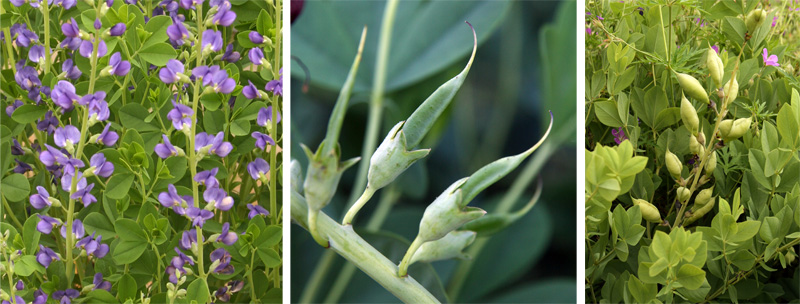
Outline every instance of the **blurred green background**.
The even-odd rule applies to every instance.
[[[413,166],[389,187],[378,192],[360,213],[354,224],[359,234],[394,261],[399,262],[417,231],[424,208],[450,184],[498,158],[522,152],[538,141],[549,123],[548,109],[555,115],[554,128],[544,146],[508,176],[486,190],[469,204],[491,212],[527,164],[537,159],[542,165],[538,178],[543,186],[542,197],[532,211],[508,228],[493,236],[478,256],[458,293],[445,298],[455,270],[462,261],[454,260],[415,265],[409,273],[442,301],[471,302],[528,302],[555,303],[576,301],[576,200],[575,152],[576,70],[576,2],[542,1],[507,2],[503,1],[401,1],[398,7],[389,57],[384,115],[378,143],[395,123],[408,117],[418,105],[440,85],[462,70],[472,49],[472,36],[464,21],[470,21],[477,33],[479,45],[473,66],[463,86],[447,110],[421,144],[419,148],[432,148],[431,154]],[[292,25],[291,125],[292,158],[299,160],[306,169],[307,160],[298,144],[316,148],[325,134],[328,118],[354,57],[363,26],[369,26],[363,57],[340,139],[343,160],[360,155],[367,121],[369,91],[372,85],[378,36],[385,3],[378,1],[305,1],[302,12]],[[325,251],[299,226],[291,225],[291,303],[299,300],[346,302],[396,302],[400,301],[358,270],[348,283],[337,278],[346,261],[336,255],[311,297],[307,286]],[[354,166],[344,174],[332,203],[322,211],[336,219],[342,219],[358,168]],[[400,193],[378,232],[364,229],[379,201],[391,190]],[[518,210],[532,197],[536,187],[535,179],[527,187],[512,211]],[[550,157],[537,156],[545,150]],[[347,287],[331,287],[336,283]]]

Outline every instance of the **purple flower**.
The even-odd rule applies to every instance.
[[[109,131],[111,124],[112,123],[108,123],[105,127],[101,134],[97,137],[96,143],[103,144],[107,146],[112,146],[115,144],[119,137],[116,132],[113,131]]]
[[[62,80],[56,84],[51,93],[51,97],[54,103],[60,107],[65,111],[70,111],[73,107],[73,103],[77,101],[80,97],[75,93],[75,87],[69,82]]]
[[[186,264],[195,265],[194,259],[181,252],[178,247],[174,247],[174,249],[177,254],[178,262],[173,258],[173,259],[171,264],[176,267],[181,267]]]
[[[15,289],[19,291],[24,289],[24,282],[22,280],[18,280],[18,281],[15,285]]]
[[[79,49],[80,46],[83,40],[78,37],[71,38],[67,37],[60,44],[61,47],[69,49],[74,51],[75,50]]]
[[[260,214],[264,216],[269,216],[269,211],[263,207],[260,206],[255,204],[247,204],[247,209],[251,211],[246,215],[252,220],[255,216]]]
[[[229,230],[230,226],[230,223],[226,222],[222,225],[222,230],[220,235],[217,239],[218,242],[221,242],[229,246],[234,244],[238,239],[238,234]]]
[[[230,296],[234,293],[238,292],[242,289],[244,285],[244,281],[233,280],[227,283],[223,286],[218,289],[215,293],[215,297],[221,301],[226,302],[230,300]],[[294,3],[293,5],[293,11],[294,9]]]
[[[254,44],[262,44],[264,41],[263,36],[261,35],[256,31],[251,31],[248,35],[249,40]]]
[[[86,58],[91,58],[93,51],[93,42],[88,40],[82,41],[79,49],[79,53]],[[101,40],[99,42],[97,53],[98,57],[104,57],[107,53],[108,50],[105,41]]]
[[[77,102],[79,105],[86,106],[93,102],[99,101],[103,101],[107,94],[103,91],[99,91],[94,94],[88,94],[79,99]]]
[[[193,227],[193,229],[186,231],[183,232],[182,235],[180,242],[180,246],[184,249],[190,250],[189,249],[195,244],[197,244],[197,233],[195,229]],[[203,236],[203,240],[204,242],[204,238]]]
[[[185,9],[194,9],[196,5],[198,5],[202,4],[204,0],[180,0],[179,4],[181,5],[179,6]]]
[[[183,63],[179,61],[174,59],[170,59],[167,63],[165,68],[162,68],[159,72],[159,77],[163,82],[168,84],[177,82],[179,79],[178,73],[184,73],[184,67]]]
[[[218,172],[219,168],[214,167],[212,170],[202,171],[197,173],[194,177],[194,181],[207,187],[208,188],[217,187],[219,186],[219,182],[215,176]]]
[[[52,134],[55,130],[59,124],[59,122],[57,118],[53,116],[53,115],[52,111],[48,111],[45,115],[44,119],[39,120],[37,124],[37,129],[41,131],[46,131],[50,134]]]
[[[188,37],[190,33],[183,23],[177,18],[177,15],[173,15],[172,20],[173,24],[168,26],[166,30],[168,36],[173,45],[179,46],[184,44],[184,40]]]
[[[36,187],[38,193],[30,196],[29,200],[32,206],[37,209],[42,209],[46,207],[51,206],[50,197],[49,193],[47,192],[45,188],[41,186]]]
[[[269,165],[264,159],[260,158],[256,158],[255,160],[247,165],[247,169],[249,173],[254,180],[259,180],[262,175],[266,176],[270,169]]]
[[[110,36],[119,36],[123,35],[126,30],[126,26],[125,23],[117,23],[110,28],[109,33]]]
[[[69,162],[69,156],[57,149],[47,144],[45,144],[46,151],[42,151],[39,156],[40,161],[47,166],[51,166],[55,164],[65,164]]]
[[[40,45],[35,45],[30,48],[30,49],[28,53],[28,59],[33,62],[39,63],[40,61],[44,62],[45,58],[45,50],[44,46]]]
[[[227,70],[219,70],[212,75],[211,79],[213,91],[219,93],[228,94],[232,92],[236,87],[236,83],[234,79],[228,77]]]
[[[73,221],[72,232],[76,239],[82,238],[85,234],[85,232],[84,227],[80,219],[76,219]],[[67,238],[66,229],[66,225],[62,225],[61,230],[60,228],[61,235],[63,238]]]
[[[232,265],[230,264],[231,256],[229,252],[223,248],[218,248],[210,254],[210,258],[212,262],[219,261],[219,265],[212,271],[215,273],[224,274],[228,274],[233,273],[234,270]]]
[[[125,61],[121,60],[121,56],[120,52],[116,52],[110,57],[109,64],[111,68],[109,72],[110,75],[125,76],[130,71],[131,65],[129,61]]]
[[[81,76],[81,72],[74,63],[72,59],[66,59],[62,65],[62,71],[66,76],[69,79],[73,79],[73,80],[77,79]]]
[[[87,207],[98,200],[90,193],[94,186],[94,182],[85,187],[77,189],[76,192],[69,197],[73,199],[79,200],[83,203],[84,207]]]
[[[225,2],[218,6],[219,8],[216,14],[212,18],[213,24],[225,26],[230,26],[236,18],[237,14],[230,10],[231,6],[229,2],[225,1]]]
[[[17,164],[17,165],[13,170],[13,172],[21,174],[32,170],[32,167],[26,163],[24,162],[19,161],[19,159],[15,159],[15,161]]]
[[[71,146],[78,143],[80,140],[81,134],[77,127],[71,125],[67,125],[64,127],[60,127],[55,130],[54,139],[55,144],[60,147],[64,147]]]
[[[15,75],[15,80],[24,90],[29,91],[35,87],[41,86],[41,82],[39,79],[37,70],[34,68],[29,66],[25,66],[20,69],[18,69]]]
[[[17,28],[17,37],[16,41],[18,45],[25,47],[29,47],[32,42],[38,42],[38,35],[32,31],[28,30],[26,25],[22,24],[21,26]]]
[[[764,48],[763,51],[762,55],[765,66],[780,66],[778,63],[778,59],[776,55],[769,55],[768,52],[767,48]]]
[[[218,187],[212,187],[206,189],[203,194],[203,197],[206,202],[210,204],[214,204],[214,208],[224,211],[230,210],[234,202],[232,197],[227,195],[227,193],[222,189]]]
[[[221,58],[221,60],[231,63],[233,63],[237,62],[240,58],[240,53],[233,50],[233,44],[229,44],[226,48],[225,52]]]
[[[65,289],[67,290],[59,291],[55,291],[52,296],[53,296],[53,299],[58,301],[62,304],[71,304],[71,299],[77,298],[80,294],[81,293],[77,290],[73,289]]]
[[[16,139],[17,138],[12,138],[12,144],[10,148],[11,150],[11,154],[14,155],[23,155],[26,153],[25,152],[20,144]]]
[[[90,236],[86,236],[76,243],[76,247],[80,249],[84,249],[88,255],[93,255],[98,258],[102,258],[108,253],[109,249],[108,245],[101,242],[103,236],[99,236],[95,240],[95,232]]]
[[[103,276],[102,273],[96,273],[93,279],[93,283],[95,286],[92,290],[99,289],[103,289],[110,292],[112,287],[110,282],[106,281],[103,280]]]
[[[68,166],[64,175],[63,175],[61,180],[62,184],[62,190],[72,193],[71,189],[71,184],[73,177],[77,176],[76,192],[82,190],[86,188],[88,183],[86,179],[81,172],[75,172],[74,168],[70,169],[71,167]],[[70,163],[64,163],[65,166]]]
[[[103,177],[108,177],[114,172],[114,167],[113,163],[107,161],[103,153],[99,153],[94,154],[90,160],[90,167],[94,167],[94,174]]]
[[[109,118],[110,112],[107,102],[103,100],[94,100],[89,103],[88,108],[90,120],[90,124],[95,121],[104,121]],[[95,94],[103,93],[104,96],[106,94],[101,91]]]
[[[715,45],[710,48],[714,49],[717,54],[719,54],[719,47],[716,45]]]
[[[161,192],[158,196],[159,201],[164,207],[171,208],[177,213],[181,215],[185,215],[185,206],[193,203],[193,199],[192,196],[182,196],[178,195],[177,190],[173,184],[169,184],[168,187],[168,192]]]
[[[193,122],[193,111],[191,107],[181,104],[172,101],[174,108],[168,112],[167,117],[168,119],[172,120],[173,127],[177,130],[183,130],[183,128],[190,128]]]
[[[272,118],[272,108],[273,107],[269,106],[268,107],[259,109],[257,117],[257,124],[263,127],[266,127],[271,120]],[[281,115],[280,112],[276,112],[277,123],[280,123],[281,119]]]
[[[264,57],[263,51],[259,48],[252,48],[248,53],[248,57],[252,64],[257,65],[262,65],[262,61]]]
[[[40,289],[39,289],[35,291],[34,292],[34,302],[33,300],[32,304],[45,304],[47,301],[48,297],[49,296],[45,293]]]
[[[224,157],[228,155],[231,151],[233,147],[229,142],[223,141],[224,135],[222,131],[220,131],[215,136],[207,134],[204,132],[197,134],[195,138],[196,144],[196,149],[198,151],[204,147],[209,147],[208,154],[218,155],[216,156]]]
[[[51,262],[58,260],[60,260],[60,257],[52,250],[42,245],[39,245],[39,251],[36,255],[36,258],[39,263],[46,268],[50,265]]]
[[[68,10],[77,4],[77,0],[56,0],[55,3],[56,5],[60,5],[66,10]]]
[[[19,7],[23,5],[25,2],[25,0],[10,0],[10,1],[15,7]]]
[[[778,16],[774,16],[773,19],[773,21],[771,25],[773,27],[775,27],[778,19],[779,19]]]
[[[7,115],[10,117],[11,117],[14,111],[18,108],[23,105],[23,102],[20,100],[13,100],[15,101],[8,106],[7,106],[5,110]]]
[[[61,224],[61,222],[54,218],[44,215],[37,214],[40,220],[37,224],[37,230],[42,233],[45,234],[50,234],[54,228]]]
[[[275,145],[275,144],[274,140],[268,135],[260,132],[255,131],[257,132],[253,132],[251,136],[256,139],[256,147],[257,147],[263,150],[266,150],[266,144]]]
[[[205,30],[202,35],[201,45],[204,52],[207,48],[212,51],[217,52],[221,50],[223,42],[221,32],[212,30]]]
[[[216,65],[212,66],[199,66],[193,69],[192,72],[193,77],[201,79],[204,86],[209,86],[212,82],[213,75],[220,70],[219,66]]]
[[[197,226],[202,227],[205,221],[213,217],[214,214],[211,211],[194,207],[189,207],[186,212],[186,216],[192,220],[192,226]]]
[[[622,143],[623,141],[628,140],[628,138],[625,133],[622,127],[620,127],[616,129],[612,129],[612,135],[614,136],[614,140],[618,145]]]
[[[282,96],[282,67],[279,71],[279,79],[270,81],[266,84],[265,89],[267,91],[269,91],[277,95]]]
[[[154,149],[157,155],[163,159],[165,159],[171,156],[175,156],[179,154],[178,150],[173,146],[166,135],[162,134],[162,139],[163,137],[164,142],[156,145]]]
[[[249,79],[248,81],[249,84],[242,89],[242,92],[246,98],[251,99],[260,98],[260,94],[255,86]]]
[[[96,19],[93,24],[94,28],[98,30],[102,27],[102,24],[99,18],[96,18]]]

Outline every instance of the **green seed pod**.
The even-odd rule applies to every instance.
[[[682,97],[680,111],[682,120],[684,124],[691,133],[693,135],[697,135],[699,128],[699,119],[696,110],[686,97],[683,94]]]
[[[750,12],[747,16],[745,21],[748,32],[752,34],[758,25],[759,26],[767,17],[767,12],[761,9],[757,9]]]
[[[706,204],[699,208],[690,215],[692,216],[687,217],[683,223],[683,226],[686,226],[701,218],[711,210],[712,210],[715,204],[713,203],[715,199],[711,198]]]
[[[292,159],[290,163],[290,167],[291,187],[292,190],[298,193],[303,193],[302,166],[297,159]]]
[[[411,152],[407,145],[405,135],[402,129],[404,122],[397,123],[371,157],[368,174],[368,188],[376,190],[384,187],[393,181],[402,173],[416,161],[426,156],[430,151],[430,149],[412,150]]]
[[[693,210],[694,212],[695,208],[695,207],[699,209],[700,207],[704,206],[710,202],[711,202],[714,187],[713,186],[710,188],[706,188],[708,189],[701,190],[695,198]]]
[[[477,232],[465,230],[466,231],[452,231],[442,238],[438,240],[424,243],[414,254],[409,265],[418,262],[430,262],[456,258],[465,259],[469,259],[469,255],[461,251],[475,241]]]
[[[733,124],[733,120],[731,119],[726,119],[719,123],[719,133],[720,137],[724,138],[727,137],[731,130]]]
[[[690,199],[691,197],[692,192],[688,189],[685,187],[679,187],[677,190],[677,197],[679,201],[684,202],[688,201],[689,197]]]
[[[690,139],[689,143],[690,151],[695,155],[702,155],[704,151],[704,147],[698,142],[697,137],[690,135]]]
[[[697,79],[687,74],[680,73],[676,73],[679,83],[685,94],[695,99],[704,103],[709,104],[709,99],[707,93],[703,87]]]
[[[723,141],[727,142],[738,139],[744,135],[750,128],[751,123],[753,119],[749,118],[741,118],[734,121],[733,122],[729,132],[728,132],[727,136],[723,136]]]
[[[728,105],[738,97],[739,86],[738,81],[734,78],[733,78],[727,82],[723,88],[724,99],[723,102],[726,106]]]
[[[716,151],[712,151],[704,166],[705,175],[707,176],[711,176],[715,170],[717,163],[717,155]]]
[[[653,223],[661,223],[661,219],[660,214],[657,208],[653,205],[645,200],[641,199],[633,199],[633,204],[639,206],[643,218],[647,221]]]
[[[667,150],[665,154],[665,161],[668,170],[673,177],[677,179],[681,177],[682,164],[678,157],[674,154]]]
[[[702,146],[706,145],[705,144],[705,134],[704,134],[702,129],[701,129],[698,134],[696,140],[697,138],[697,142]]]
[[[463,197],[460,187],[466,182],[468,178],[464,178],[455,182],[448,188],[427,207],[420,222],[419,232],[417,238],[423,242],[435,241],[442,238],[452,231],[460,227],[464,224],[485,215],[485,211],[479,208],[473,207],[461,208],[461,201]]]
[[[715,50],[709,47],[707,54],[707,66],[710,72],[713,82],[714,80],[715,87],[719,88],[721,86],[721,82],[723,78],[724,70],[724,66],[722,61]]]

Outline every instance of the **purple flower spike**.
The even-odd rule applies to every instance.
[[[62,80],[56,84],[51,93],[51,97],[54,103],[60,107],[65,111],[70,111],[73,107],[73,103],[79,100],[80,97],[75,93],[75,87],[69,82]]]
[[[90,160],[90,167],[95,167],[94,174],[103,177],[108,177],[114,172],[114,167],[113,163],[107,161],[103,153],[95,153]]]
[[[110,282],[106,281],[103,280],[103,276],[102,273],[96,273],[93,279],[93,283],[95,286],[92,290],[99,289],[103,289],[110,292],[112,286]]]
[[[126,30],[126,25],[123,23],[118,23],[116,24],[110,28],[109,32],[110,36],[120,36],[124,34]]]
[[[260,158],[256,158],[255,160],[247,165],[247,169],[249,173],[254,180],[259,180],[262,175],[266,176],[270,169],[269,165],[264,159]]]
[[[257,215],[269,216],[269,211],[259,205],[255,204],[247,204],[246,206],[250,211],[248,215],[249,218],[251,219]]]
[[[80,141],[80,136],[81,136],[80,132],[77,127],[70,125],[66,125],[65,127],[57,128],[54,135],[54,143],[60,147],[64,147],[69,146],[76,144]]]
[[[115,144],[119,137],[116,132],[112,131],[108,131],[110,130],[111,123],[108,123],[105,127],[103,131],[98,137],[96,143],[103,144],[107,146],[112,146]]]
[[[271,145],[275,145],[275,144],[274,140],[268,135],[260,132],[255,131],[257,132],[253,132],[251,136],[256,139],[256,147],[257,147],[263,150],[266,150],[266,146],[267,144]]]
[[[21,100],[14,100],[14,102],[8,106],[7,106],[5,110],[7,115],[10,117],[11,117],[14,111],[18,108],[24,104]]]
[[[15,75],[15,80],[24,90],[29,91],[35,87],[38,87],[42,85],[40,80],[36,69],[30,66],[25,66],[20,69],[18,69]]]
[[[38,193],[30,196],[29,200],[32,206],[37,209],[42,209],[46,207],[51,206],[51,202],[49,200],[50,196],[44,187],[40,186],[36,187]]]
[[[40,45],[35,45],[30,48],[30,49],[28,53],[28,59],[33,62],[39,63],[40,61],[44,62],[45,58],[45,50],[44,46]]]
[[[262,44],[264,41],[263,36],[256,31],[251,31],[248,35],[248,37],[252,43],[257,44]]]
[[[252,64],[255,65],[262,65],[262,61],[264,57],[263,51],[259,48],[252,48],[248,53],[248,57]]]
[[[221,233],[217,240],[218,241],[230,246],[234,244],[238,239],[238,234],[229,230],[231,224],[227,222],[223,224]]]
[[[205,30],[202,35],[201,46],[204,51],[207,47],[212,51],[217,52],[221,50],[223,42],[221,32],[212,30]]]
[[[91,58],[93,51],[93,42],[88,40],[84,40],[80,45],[79,52],[83,57],[87,58]],[[104,57],[107,53],[107,46],[104,40],[99,41],[98,49],[97,53],[98,57]]]
[[[249,79],[248,81],[249,84],[242,89],[242,93],[246,98],[251,99],[260,98],[260,94],[255,86]]]
[[[72,231],[75,236],[75,240],[76,239],[82,238],[85,234],[85,232],[84,227],[80,219],[75,219],[73,222]],[[66,231],[66,225],[62,225],[62,227],[60,231],[63,238],[67,238]]]
[[[50,234],[54,228],[61,224],[59,221],[54,218],[44,215],[37,214],[40,220],[37,224],[37,230],[42,233],[45,234]]]
[[[272,118],[272,106],[267,106],[269,107],[259,109],[259,111],[257,117],[257,124],[263,127],[266,127],[271,120]],[[277,123],[280,123],[281,119],[281,115],[279,111],[276,114],[277,119]]]
[[[189,128],[192,124],[192,117],[194,113],[191,107],[181,104],[177,103],[173,101],[174,108],[168,112],[167,117],[168,119],[172,120],[173,127],[177,130],[182,130],[184,127]]]
[[[188,204],[193,201],[190,196],[182,197],[178,195],[177,190],[174,185],[170,184],[168,187],[168,192],[161,192],[158,196],[159,201],[164,207],[171,208],[177,213],[181,215],[186,214],[185,209],[183,206]]]
[[[267,91],[269,91],[276,95],[282,96],[282,69],[280,69],[279,75],[279,79],[270,81],[266,84],[265,89]]]
[[[214,214],[211,211],[194,207],[189,207],[186,212],[186,216],[192,220],[192,226],[197,226],[202,227],[205,221],[213,217]]]
[[[177,82],[179,79],[178,73],[184,73],[184,67],[183,63],[179,61],[174,59],[170,59],[167,63],[165,68],[162,68],[159,72],[159,78],[164,82],[169,84]]]
[[[115,52],[110,58],[109,65],[112,69],[108,72],[112,75],[121,76],[125,76],[130,71],[131,65],[129,61],[125,61],[121,60],[121,56],[120,52]]]
[[[230,10],[231,6],[229,2],[225,1],[220,5],[218,10],[216,14],[212,18],[212,22],[215,24],[225,26],[230,26],[236,18],[237,14]]]
[[[51,262],[58,260],[60,260],[60,257],[52,250],[42,245],[39,245],[39,251],[36,255],[36,258],[39,263],[46,268],[50,265]]]
[[[69,79],[73,79],[73,80],[77,79],[81,76],[81,72],[74,63],[72,59],[66,59],[62,65],[62,72],[65,73],[67,78]]]
[[[221,60],[231,63],[233,63],[237,62],[240,58],[240,53],[233,50],[233,45],[229,44],[226,48],[225,52],[221,58]]]
[[[175,156],[179,154],[177,150],[171,143],[166,135],[162,134],[162,139],[163,137],[164,142],[156,145],[154,151],[155,149],[156,154],[163,159],[165,159],[171,156]]]
[[[234,202],[232,197],[227,195],[227,193],[223,189],[216,187],[212,188],[205,189],[203,196],[205,201],[209,203],[214,205],[215,208],[224,211],[230,210]]]

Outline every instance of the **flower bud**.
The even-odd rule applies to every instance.
[[[705,90],[697,79],[689,75],[681,73],[676,73],[679,83],[685,94],[695,99],[704,103],[709,104],[710,102],[707,94]]]
[[[759,26],[767,17],[767,12],[761,9],[755,9],[748,14],[745,21],[748,32],[752,35],[757,26]]]
[[[167,294],[167,298],[170,299],[174,299],[175,297],[175,291],[171,289],[168,289]]]
[[[409,151],[406,142],[405,136],[402,127],[405,121],[401,121],[395,125],[384,140],[376,150],[370,160],[368,176],[368,183],[367,187],[376,190],[382,188],[392,182],[402,173],[416,161],[426,156],[430,151],[430,149],[425,149]]]
[[[660,223],[661,219],[660,214],[657,208],[653,205],[645,200],[641,199],[633,199],[633,204],[640,207],[641,215],[642,213],[642,218],[649,222],[654,223]]]
[[[93,290],[95,288],[95,284],[88,284],[83,287],[81,291],[81,294],[86,294]]]
[[[681,202],[686,202],[691,196],[692,192],[688,189],[686,187],[682,187],[682,186],[677,189],[677,199]]]
[[[411,260],[410,264],[417,262],[430,262],[455,258],[467,259],[470,257],[461,251],[475,240],[477,233],[473,231],[465,231],[452,231],[442,238],[435,241],[424,243],[414,254]]]
[[[699,128],[699,119],[696,110],[686,97],[682,96],[680,111],[682,120],[684,124],[691,133],[693,135],[697,135]]]
[[[716,88],[720,88],[724,72],[724,66],[722,61],[718,55],[716,51],[709,47],[707,54],[707,58],[706,62],[709,70],[711,74],[712,79],[714,82]]]
[[[482,216],[487,212],[479,208],[469,207],[462,209],[460,205],[462,198],[462,192],[459,188],[466,182],[468,178],[464,178],[455,182],[449,187],[426,208],[421,221],[419,231],[417,238],[424,242],[434,241],[442,238],[452,231],[460,227],[464,224]]]
[[[724,99],[723,102],[725,106],[727,106],[738,97],[738,93],[739,89],[738,81],[734,78],[733,78],[727,82],[723,88]]]
[[[176,296],[179,298],[184,298],[186,296],[187,292],[187,290],[185,289],[181,289],[177,291]]]
[[[717,163],[717,155],[716,151],[712,151],[704,166],[705,175],[707,176],[711,176],[715,170]]]
[[[665,160],[668,170],[673,177],[677,179],[681,177],[682,164],[678,157],[674,154],[667,150],[665,154]]]

